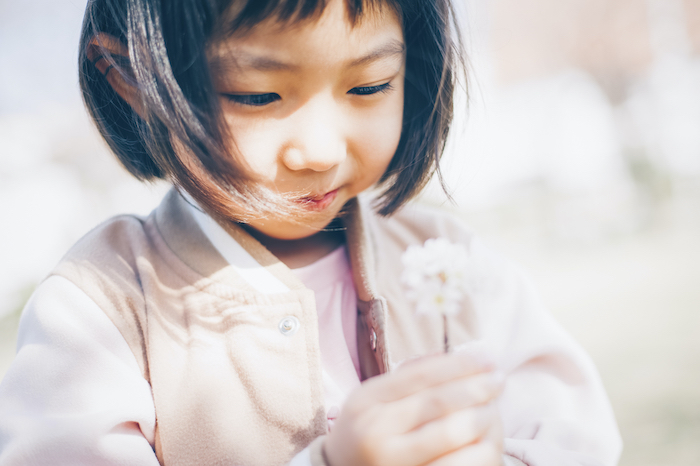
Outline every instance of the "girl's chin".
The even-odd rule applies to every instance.
[[[292,217],[287,215],[267,220],[255,220],[243,226],[254,235],[261,235],[274,240],[288,241],[303,240],[330,228],[337,229],[332,223],[338,218],[347,199],[344,199],[344,194],[339,188],[321,195],[310,197],[302,198],[297,201],[302,210]]]

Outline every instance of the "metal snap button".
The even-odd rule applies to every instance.
[[[292,316],[288,316],[283,318],[280,322],[278,327],[281,333],[286,336],[291,336],[295,334],[298,330],[300,326],[300,322],[296,317]]]

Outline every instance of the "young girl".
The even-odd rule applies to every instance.
[[[479,244],[457,221],[437,212],[405,206],[436,170],[451,120],[453,89],[460,59],[449,0],[230,0],[226,1],[90,0],[87,7],[80,50],[80,80],[87,107],[108,144],[130,172],[140,179],[164,178],[175,187],[147,219],[126,215],[109,220],[82,239],[38,288],[23,313],[16,360],[0,387],[0,465],[474,465],[614,465],[621,451],[618,431],[600,382],[586,354],[547,316],[521,273]],[[401,256],[407,247],[439,236],[464,245],[469,253],[470,297],[450,326],[453,353],[442,354],[442,319],[438,316],[417,316],[401,285]],[[370,199],[359,195],[373,186],[379,194]]]

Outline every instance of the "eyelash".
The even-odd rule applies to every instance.
[[[281,97],[275,93],[268,93],[264,94],[227,94],[226,98],[233,102],[243,105],[258,107],[267,105],[280,99]],[[393,89],[393,85],[389,82],[383,84],[374,86],[362,86],[351,89],[348,93],[362,96],[371,95],[379,93],[386,93]]]
[[[269,104],[280,99],[279,95],[275,93],[267,93],[265,94],[227,94],[226,96],[229,100],[242,105],[253,106],[259,107],[260,106],[264,106]]]
[[[383,84],[374,86],[365,86],[353,88],[348,92],[357,95],[370,95],[380,93],[386,93],[393,89],[393,87],[390,82],[388,82]]]

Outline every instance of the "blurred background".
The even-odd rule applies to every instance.
[[[449,203],[433,183],[421,201],[441,205],[463,217],[486,240],[530,271],[551,311],[595,359],[612,400],[626,444],[621,466],[700,466],[700,274],[700,0],[463,0],[459,15],[465,26],[471,69],[468,112],[463,95],[443,171],[455,203]],[[105,218],[121,212],[149,213],[168,187],[163,185],[143,185],[133,180],[114,162],[83,110],[76,81],[77,43],[85,0],[0,0],[0,263],[0,378],[12,362],[20,311],[34,287],[78,238]]]

